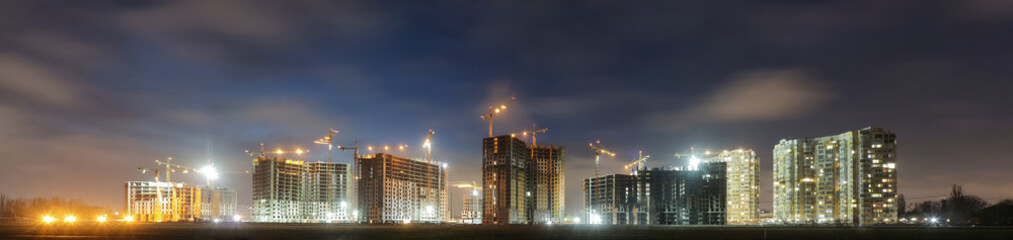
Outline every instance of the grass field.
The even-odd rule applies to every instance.
[[[294,225],[272,224],[160,224],[79,223],[75,224],[0,224],[0,239],[367,239],[371,240],[390,239],[441,239],[456,240],[479,239],[792,239],[819,239],[842,240],[883,239],[1004,239],[1013,239],[1013,228],[922,228],[914,227],[892,228],[829,228],[735,227],[614,226],[537,225],[531,226],[437,225]]]

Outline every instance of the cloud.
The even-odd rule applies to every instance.
[[[15,55],[5,54],[0,54],[0,91],[10,94],[46,103],[51,105],[64,106],[74,106],[79,99],[79,93],[65,80],[59,74],[35,61]]]
[[[280,2],[272,1],[170,1],[118,12],[117,19],[131,35],[153,42],[180,56],[200,60],[230,60],[238,62],[249,62],[266,61],[277,64],[283,63],[278,58],[316,36],[334,36],[338,38],[330,43],[361,41],[378,35],[387,29],[385,15],[364,4],[349,2],[316,1],[309,0]]]
[[[823,86],[809,74],[803,71],[790,69],[767,71],[753,71],[737,75],[728,83],[706,96],[702,102],[697,105],[684,110],[666,113],[658,113],[648,116],[648,121],[665,126],[670,130],[680,130],[690,125],[711,122],[723,123],[776,120],[794,118],[817,109],[832,98],[832,94],[826,91]]]

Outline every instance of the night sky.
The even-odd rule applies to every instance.
[[[124,181],[151,179],[136,170],[172,155],[176,163],[200,167],[212,159],[223,174],[216,184],[238,190],[242,209],[249,207],[251,186],[251,157],[243,153],[265,143],[268,149],[310,149],[301,159],[326,161],[326,146],[311,143],[332,128],[340,131],[334,142],[347,145],[409,144],[409,157],[422,157],[421,144],[428,128],[435,130],[433,158],[450,163],[450,181],[481,181],[481,138],[487,137],[487,122],[479,118],[491,106],[516,96],[517,100],[494,122],[497,135],[529,129],[535,123],[550,130],[539,136],[539,143],[566,146],[566,213],[577,214],[582,208],[580,180],[593,175],[593,159],[586,143],[599,140],[618,155],[601,163],[602,173],[622,173],[622,165],[643,149],[651,167],[682,165],[671,155],[696,149],[755,149],[762,160],[761,207],[771,208],[772,150],[778,139],[825,136],[876,125],[897,133],[899,190],[911,202],[941,199],[955,183],[991,202],[1013,197],[1013,124],[1013,0],[913,1],[849,1],[814,3],[807,1],[617,1],[379,1],[0,1],[0,191],[14,196],[79,198],[95,205],[123,208]],[[453,215],[460,214],[460,191],[452,192]],[[352,153],[335,151],[335,161],[350,163]]]

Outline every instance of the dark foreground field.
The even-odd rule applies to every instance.
[[[1013,239],[1013,229],[1004,228],[819,228],[735,227],[692,227],[580,226],[546,225],[526,226],[398,225],[384,226],[354,225],[301,225],[255,224],[107,224],[82,223],[71,225],[13,224],[0,225],[0,239],[368,239],[372,240],[387,239],[444,239],[455,240],[478,239],[829,239],[833,240],[892,239],[1001,239],[1006,240]]]

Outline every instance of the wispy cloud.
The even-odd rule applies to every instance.
[[[0,54],[0,92],[53,105],[63,107],[75,105],[79,100],[79,93],[58,72],[48,68],[35,61],[20,56],[7,54]]]
[[[818,80],[814,79],[812,75],[804,71],[791,69],[769,71],[769,70],[748,72],[736,75],[730,81],[709,94],[697,105],[681,110],[657,113],[648,116],[647,120],[672,131],[680,130],[694,124],[738,122],[775,120],[793,118],[815,110],[833,97]]]

